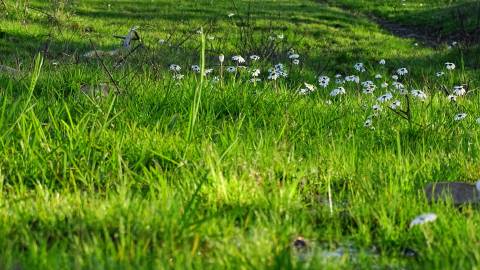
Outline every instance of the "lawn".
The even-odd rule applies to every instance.
[[[441,9],[478,4],[473,1],[444,2],[410,1],[404,6],[395,1],[333,1],[286,0],[238,1],[223,0],[49,1],[0,0],[0,250],[0,269],[273,269],[473,269],[480,264],[480,218],[477,205],[454,206],[451,201],[428,203],[422,189],[428,182],[447,181],[475,182],[480,176],[480,97],[478,93],[480,60],[477,45],[469,39],[452,45],[449,36],[456,36],[459,26],[451,20],[437,20]],[[372,16],[418,28],[418,24],[405,23],[417,14],[424,14],[421,25],[436,25],[447,38],[436,41],[435,47],[418,40],[399,38],[376,23]],[[422,213],[436,213],[436,221],[409,228],[410,221]],[[120,36],[125,36],[134,25],[141,39],[122,49]],[[474,30],[475,20],[468,20],[469,33]],[[234,55],[242,55],[246,62],[231,60]],[[446,69],[446,61],[456,64],[454,69]]]

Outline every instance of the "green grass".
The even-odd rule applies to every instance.
[[[477,44],[480,37],[480,2],[473,0],[433,0],[421,1],[417,0],[409,1],[383,0],[385,1],[369,0],[328,0],[328,4],[347,8],[353,12],[357,12],[374,15],[403,25],[413,27],[416,31],[427,35],[436,42],[443,41],[454,42],[452,41],[462,42],[467,41],[471,43]]]
[[[395,38],[363,15],[319,2],[303,0],[287,1],[83,1],[56,11],[47,1],[33,1],[27,10],[9,0],[0,20],[0,64],[20,69],[18,77],[0,73],[0,249],[0,268],[162,269],[166,268],[237,269],[370,269],[374,267],[418,269],[472,269],[480,263],[478,209],[471,205],[458,209],[448,203],[428,204],[421,191],[426,182],[462,180],[472,182],[479,178],[480,126],[474,120],[480,116],[478,60],[461,47],[448,50],[446,46],[435,49],[414,45],[415,40]],[[398,67],[407,67],[411,73],[402,81],[410,88],[422,89],[430,95],[426,102],[412,100],[412,123],[407,122],[385,107],[380,117],[374,118],[374,130],[363,127],[376,98],[354,92],[359,86],[347,85],[348,96],[329,98],[330,86],[303,97],[296,92],[304,82],[314,83],[317,75],[354,74],[353,63],[364,62],[368,69],[362,81],[379,73],[388,79]],[[246,83],[247,74],[227,75],[221,85],[187,71],[192,64],[201,64],[201,36],[194,33],[202,26],[206,35],[205,67],[214,67],[218,76],[218,54],[225,53],[228,64],[230,55],[258,53],[265,59],[257,64],[263,71],[274,63],[287,62],[286,51],[292,46],[301,56],[301,66],[288,66],[289,77],[276,83]],[[104,51],[120,45],[114,34],[125,34],[136,24],[146,46],[133,53],[121,67],[113,69],[118,57],[102,59],[119,84],[122,93],[99,97],[85,96],[80,90],[82,84],[97,85],[110,79],[97,59],[80,57],[92,49],[89,40]],[[466,83],[471,92],[455,104],[447,102],[441,88]],[[438,221],[408,230],[411,219],[424,212],[436,212]],[[309,254],[297,254],[291,243],[300,235],[309,243]],[[174,81],[167,66],[180,63],[186,76],[183,81]],[[438,79],[434,75],[446,61],[457,63],[457,69]],[[42,64],[34,59],[51,35],[51,42]],[[468,112],[466,120],[453,122],[455,113]],[[284,34],[286,38],[269,45],[268,37]],[[326,256],[339,248],[349,251],[342,256]],[[403,255],[406,248],[417,252],[414,258]],[[385,67],[375,64],[382,58],[387,60]]]

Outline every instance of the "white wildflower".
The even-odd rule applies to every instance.
[[[258,55],[252,55],[249,57],[252,61],[256,61],[260,60],[260,57]]]
[[[446,62],[445,65],[446,69],[449,70],[454,70],[456,66],[455,65],[454,63]]]
[[[288,55],[289,59],[297,59],[301,56],[298,54],[292,53],[294,54],[290,54],[289,57]]]
[[[385,65],[386,63],[387,62],[383,59],[382,58],[379,62],[380,65]]]
[[[405,88],[403,84],[399,82],[395,82],[397,81],[393,82],[392,84],[396,90],[403,90]]]
[[[293,59],[292,62],[293,65],[299,65],[300,64],[300,60],[298,59]]]
[[[358,76],[354,75],[350,75],[350,76],[345,77],[345,81],[350,82],[354,82],[358,84],[360,82],[360,78]]]
[[[372,119],[371,118],[367,118],[365,122],[364,123],[364,127],[369,128],[371,128],[373,123]]]
[[[413,89],[412,91],[411,89],[411,94],[415,97],[421,100],[425,100],[427,97],[427,96],[423,91],[419,90],[417,90]]]
[[[375,104],[372,106],[372,110],[376,113],[380,112],[382,109],[382,108],[379,104]]]
[[[236,55],[232,57],[232,60],[236,62],[237,64],[241,64],[246,62],[244,58],[243,57],[239,55]]]
[[[381,96],[377,98],[377,101],[382,102],[382,103],[387,101],[393,98],[393,97],[392,93],[388,92],[386,93]]]
[[[414,227],[415,226],[420,225],[431,222],[435,221],[437,219],[437,215],[433,213],[428,213],[417,216],[413,219],[410,224],[410,228]]]
[[[380,74],[376,74],[375,77],[375,79],[381,79],[382,77],[382,75]]]
[[[343,87],[339,87],[337,88],[332,90],[330,94],[330,96],[334,97],[338,95],[342,95],[346,94],[346,92],[344,88]]]
[[[305,95],[315,91],[316,89],[316,87],[314,85],[306,83],[304,83],[305,87],[305,88],[300,89],[299,92],[301,94]]]
[[[365,67],[363,63],[356,63],[354,66],[355,70],[359,71],[360,72],[364,72],[366,71]]]
[[[407,74],[408,74],[408,70],[405,68],[398,68],[400,69],[396,69],[398,70],[396,71],[398,75],[403,76]]]
[[[169,67],[170,70],[174,72],[178,72],[182,69],[181,68],[179,65],[175,64],[171,64]]]
[[[236,67],[232,66],[228,66],[230,67],[227,67],[226,71],[230,73],[232,73],[236,72],[237,68],[236,70]]]
[[[464,86],[454,86],[454,88],[453,93],[457,96],[462,96],[466,94],[466,90],[465,90]]]
[[[456,100],[457,96],[455,95],[451,95],[447,96],[447,99],[451,102],[456,102]]]
[[[438,71],[435,75],[437,76],[435,77],[440,77],[444,76],[445,73],[441,71],[439,73]]]
[[[213,71],[213,69],[212,68],[208,68],[204,70],[204,75],[206,76],[212,73]]]
[[[197,65],[192,65],[191,68],[193,72],[198,73],[200,72],[201,68]]]
[[[466,118],[467,116],[467,114],[465,113],[459,113],[455,115],[454,120],[456,121],[460,121]]]
[[[318,80],[319,85],[323,87],[324,88],[326,88],[328,85],[330,81],[330,78],[327,76],[320,76],[319,75]]]
[[[401,102],[398,100],[396,100],[392,102],[389,106],[391,109],[395,110],[401,106]]]

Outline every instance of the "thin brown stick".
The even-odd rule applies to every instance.
[[[117,83],[113,77],[111,73],[106,66],[99,55],[98,54],[97,50],[91,39],[89,39],[89,41],[94,51],[96,56],[100,62],[103,68],[108,75],[111,81],[114,85],[117,91],[117,93],[120,93],[120,89]]]

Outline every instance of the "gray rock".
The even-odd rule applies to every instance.
[[[443,182],[429,183],[425,186],[424,191],[427,198],[429,202],[445,201],[446,200],[452,199],[453,203],[456,205],[480,202],[480,181],[478,181],[474,184],[462,182]]]

